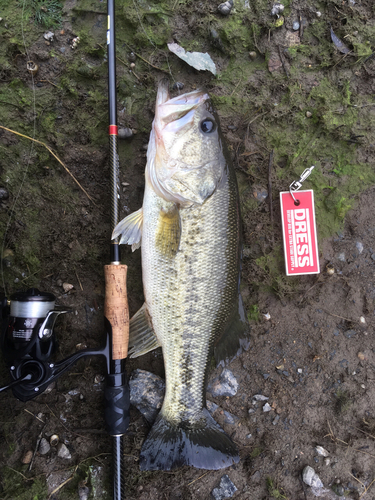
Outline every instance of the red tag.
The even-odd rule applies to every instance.
[[[297,207],[289,191],[280,193],[283,235],[286,270],[286,275],[317,274],[320,272],[318,253],[313,190],[307,190],[303,191],[294,191],[294,196],[300,202]]]

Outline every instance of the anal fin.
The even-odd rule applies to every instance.
[[[150,316],[147,310],[145,302],[142,307],[137,312],[130,320],[129,327],[129,354],[131,358],[135,358],[161,346],[154,332]]]

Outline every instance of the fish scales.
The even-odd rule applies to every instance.
[[[142,246],[142,251],[146,256],[142,263],[143,278],[147,285],[145,289],[145,297],[155,330],[163,347],[166,377],[166,393],[162,411],[171,420],[181,421],[187,419],[193,420],[202,408],[204,377],[211,347],[216,337],[220,331],[218,327],[230,313],[237,292],[238,274],[238,254],[235,250],[239,240],[239,220],[233,183],[231,188],[228,177],[216,193],[201,206],[180,211],[182,231],[179,250],[173,260],[160,254],[155,243],[155,236],[158,223],[158,213],[168,203],[156,196],[152,188],[146,186]]]
[[[205,393],[210,356],[215,352],[216,357],[227,358],[237,352],[240,338],[246,336],[247,325],[239,292],[240,258],[240,216],[237,183],[233,168],[225,155],[217,118],[211,107],[208,95],[201,91],[195,91],[169,100],[168,84],[163,80],[159,85],[154,120],[147,153],[146,182],[143,207],[120,222],[113,232],[113,238],[121,236],[120,243],[131,244],[133,249],[142,247],[142,269],[145,303],[130,321],[130,354],[135,357],[162,346],[166,378],[166,391],[162,408],[141,450],[140,467],[144,470],[169,470],[182,465],[191,465],[198,468],[217,469],[228,467],[239,460],[237,448],[207,411]]]

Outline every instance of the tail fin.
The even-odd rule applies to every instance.
[[[228,436],[210,415],[208,409],[203,408],[201,422],[205,422],[205,425],[195,428],[176,427],[159,415],[143,445],[140,456],[140,470],[170,470],[185,465],[189,465],[201,469],[217,470],[228,467],[239,461],[238,449]]]

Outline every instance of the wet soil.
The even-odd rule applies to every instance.
[[[120,142],[121,218],[142,206],[146,149],[153,116],[157,83],[167,73],[172,83],[183,82],[183,92],[204,86],[211,94],[238,177],[241,199],[244,247],[242,293],[251,328],[251,347],[228,366],[240,384],[235,397],[207,398],[220,406],[213,416],[238,445],[242,461],[227,470],[203,471],[187,467],[171,472],[139,472],[138,456],[149,426],[134,406],[124,449],[127,499],[207,499],[226,473],[237,488],[234,499],[314,499],[313,491],[300,480],[304,466],[313,466],[327,488],[340,484],[347,499],[374,499],[375,413],[373,332],[375,305],[374,99],[374,8],[371,1],[285,2],[283,25],[271,12],[272,4],[261,0],[239,1],[228,18],[217,12],[217,2],[133,2],[117,1],[118,125],[133,129],[133,137]],[[104,265],[109,262],[110,202],[106,107],[105,2],[68,0],[61,11],[62,23],[54,28],[52,42],[42,36],[49,30],[34,22],[35,13],[27,3],[5,7],[0,31],[5,40],[0,49],[0,126],[0,146],[2,261],[2,296],[33,286],[56,295],[58,303],[73,309],[56,323],[57,361],[85,346],[96,348],[103,344]],[[111,440],[104,431],[103,396],[105,365],[99,357],[79,362],[44,393],[24,404],[5,391],[0,398],[0,499],[77,499],[88,486],[91,498],[111,499]],[[310,165],[317,166],[306,186],[315,190],[321,274],[289,278],[285,276],[278,195]],[[140,254],[124,247],[122,258],[128,266],[129,311],[134,314],[143,303]],[[218,76],[194,70],[168,51],[166,42],[178,41],[186,50],[209,52],[217,66]],[[128,373],[139,367],[164,377],[161,351],[127,362]],[[69,448],[70,458],[59,458],[57,445],[44,454],[36,448],[41,437],[49,439],[53,433]],[[0,385],[9,381],[7,359],[1,358]],[[253,403],[255,394],[267,396],[271,411],[263,412],[264,402]],[[33,78],[25,67],[30,59],[40,67]],[[317,444],[330,452],[326,460],[315,451]],[[32,465],[21,463],[28,451],[33,453]],[[59,163],[42,144],[51,148],[64,164]],[[339,498],[331,490],[320,498]],[[218,366],[209,377],[216,377],[223,369]],[[233,423],[228,423],[224,411],[233,415]],[[38,144],[14,132],[42,141]],[[67,283],[74,286],[67,293],[62,286]],[[73,39],[79,35],[79,44],[72,49]],[[344,42],[351,53],[342,52]],[[341,43],[331,36],[331,27]]]

